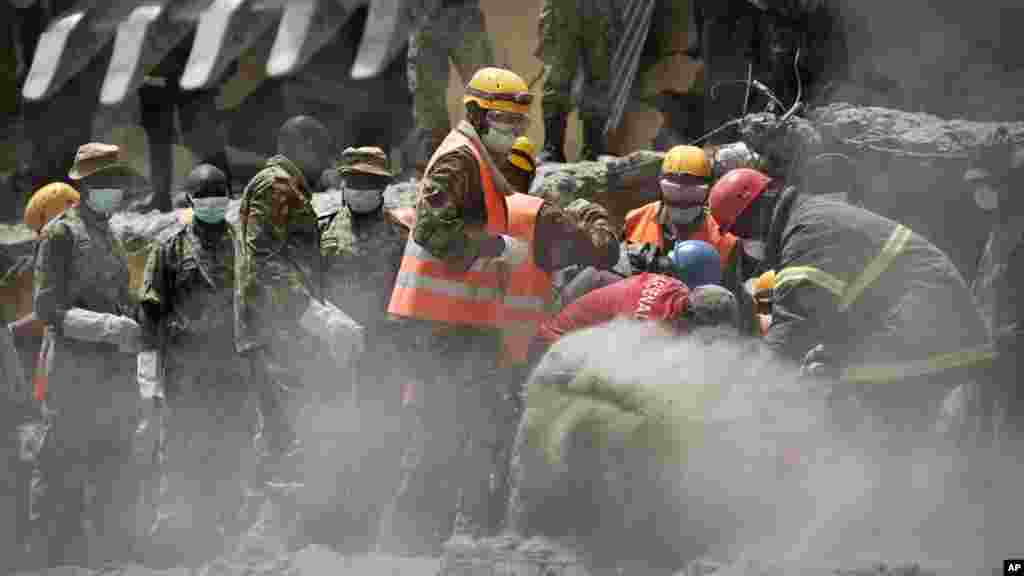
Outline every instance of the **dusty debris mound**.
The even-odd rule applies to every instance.
[[[807,116],[829,144],[839,144],[861,149],[912,156],[961,159],[988,143],[998,128],[1006,129],[1012,142],[1024,144],[1024,122],[1003,123],[970,121],[959,119],[946,119],[926,113],[915,113],[879,107],[860,107],[844,103],[837,103],[811,110]]]

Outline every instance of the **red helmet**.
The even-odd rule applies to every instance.
[[[767,187],[772,180],[766,175],[750,168],[737,168],[728,172],[714,184],[709,193],[709,204],[712,215],[719,224],[721,231],[725,232],[731,229],[736,220]]]

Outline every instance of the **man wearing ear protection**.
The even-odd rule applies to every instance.
[[[231,515],[242,509],[242,482],[239,475],[255,421],[255,409],[247,404],[249,386],[247,366],[234,350],[233,300],[235,285],[234,229],[225,220],[230,197],[226,174],[210,164],[195,167],[184,186],[192,212],[191,222],[151,251],[146,264],[140,295],[141,316],[147,348],[140,355],[138,376],[141,388],[164,398],[170,411],[163,473],[167,474],[171,499],[160,510],[168,522],[156,525],[156,540],[166,535],[190,561],[208,557],[218,539],[217,527],[230,528]]]

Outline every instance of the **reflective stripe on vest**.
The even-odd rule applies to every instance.
[[[479,260],[467,271],[452,270],[446,263],[415,242],[410,233],[405,249],[388,308],[388,314],[444,323],[483,326],[498,326],[502,316],[500,309],[504,291],[499,267],[493,261]],[[452,130],[434,153],[427,167],[427,175],[438,158],[462,146],[468,147],[477,161],[487,214],[486,230],[489,235],[505,234],[507,230],[507,210],[504,196],[499,195],[495,187],[489,163],[484,160],[475,142],[457,130]]]
[[[832,293],[836,298],[839,311],[846,312],[866,289],[884,273],[904,248],[913,232],[901,224],[893,232],[879,253],[854,280],[848,283],[814,267],[806,266],[787,267],[776,274],[775,293],[783,286],[803,282],[809,282]],[[990,346],[934,355],[922,360],[894,363],[861,365],[843,368],[841,377],[843,381],[866,383],[880,383],[936,374],[949,369],[964,367],[994,359],[997,352]]]
[[[628,242],[643,244],[653,244],[659,249],[664,248],[664,237],[661,225],[658,221],[658,215],[662,202],[653,202],[631,211],[626,215],[624,227],[624,237]],[[727,267],[738,239],[733,234],[720,232],[718,223],[710,213],[706,213],[703,225],[692,234],[687,240],[697,240],[709,243],[718,251],[723,272]]]
[[[549,318],[548,308],[552,298],[551,276],[534,265],[531,258],[524,263],[510,271],[507,292],[504,302],[502,327],[503,331],[503,347],[501,363],[507,366],[526,362],[530,344],[540,324]],[[537,216],[544,202],[542,198],[517,193],[506,197],[509,213],[509,235],[530,242],[532,252]]]

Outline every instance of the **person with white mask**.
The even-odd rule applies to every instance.
[[[47,381],[47,407],[54,412],[53,440],[43,455],[43,474],[47,487],[41,512],[50,528],[49,552],[51,565],[71,564],[94,565],[125,558],[133,542],[138,482],[132,442],[137,422],[138,396],[134,375],[141,331],[133,316],[127,253],[112,231],[109,220],[130,193],[135,174],[121,161],[118,146],[90,142],[80,147],[69,176],[81,193],[81,204],[66,210],[42,228],[36,254],[34,277],[34,313],[47,325],[43,346]]]
[[[481,535],[499,510],[490,510],[490,479],[497,466],[492,449],[490,410],[507,403],[487,381],[493,381],[501,351],[503,321],[514,312],[516,299],[506,297],[509,273],[532,257],[529,241],[514,237],[506,198],[516,192],[501,172],[499,164],[530,125],[529,109],[533,98],[525,81],[511,70],[490,67],[477,70],[467,84],[463,99],[466,116],[438,147],[427,166],[417,193],[416,217],[391,296],[388,313],[409,323],[429,327],[429,335],[416,351],[422,358],[418,382],[425,390],[415,396],[432,405],[422,410],[429,445],[423,446],[422,462],[405,478],[394,503],[386,546],[396,553],[436,552],[453,527],[452,509],[458,507],[458,533]],[[453,419],[451,409],[454,404],[477,407]]]

